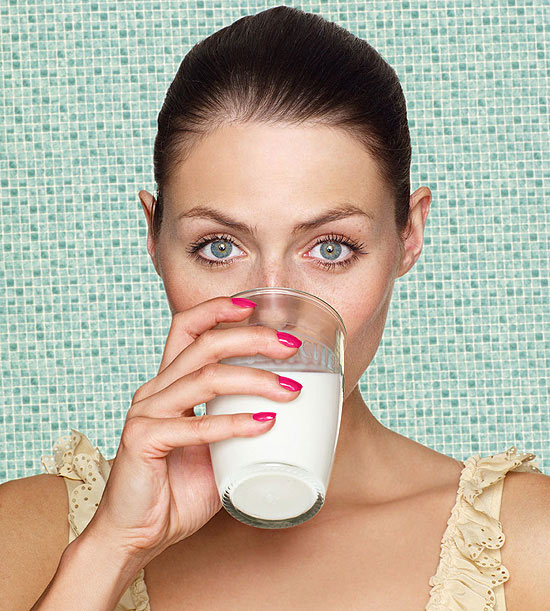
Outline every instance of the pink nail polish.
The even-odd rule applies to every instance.
[[[258,421],[268,421],[272,420],[276,417],[276,413],[272,412],[260,412],[253,415],[253,419],[254,419]]]
[[[277,332],[277,336],[280,342],[286,346],[291,347],[300,347],[302,343],[298,338],[288,333],[284,332]]]
[[[232,302],[236,305],[242,307],[256,307],[257,305],[256,303],[250,300],[243,298],[232,298]]]
[[[278,381],[280,385],[289,390],[296,392],[302,389],[302,385],[298,382],[294,380],[287,377],[282,376],[278,376]]]

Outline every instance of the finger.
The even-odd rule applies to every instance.
[[[127,414],[127,420],[137,417],[164,418],[171,418],[186,415],[191,415],[194,406],[211,400],[220,395],[259,395],[275,401],[290,401],[299,395],[300,391],[291,391],[280,384],[278,375],[272,372],[256,368],[230,365],[216,363],[209,364],[194,372],[177,380],[167,387],[156,393],[132,405]]]
[[[230,322],[244,320],[255,309],[236,305],[232,302],[231,297],[221,296],[200,303],[182,312],[177,312],[173,315],[158,373],[162,372],[177,356],[183,350],[200,335],[208,329],[215,327],[219,322]]]
[[[223,358],[238,356],[253,356],[260,354],[273,359],[287,359],[298,350],[299,346],[293,347],[280,342],[275,329],[261,325],[223,329],[208,329],[178,355],[161,373],[147,383],[147,397],[170,385],[177,379],[195,371],[208,364],[217,362]]]
[[[211,416],[207,415],[196,418],[181,417],[177,418],[158,418],[138,417],[134,418],[126,424],[122,432],[120,445],[124,447],[126,455],[141,457],[145,456],[149,459],[163,458],[173,450],[178,448],[216,442],[225,439],[236,437],[251,437],[267,431],[277,420],[257,421],[253,419],[253,414],[243,413],[236,414]]]

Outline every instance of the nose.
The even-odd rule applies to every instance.
[[[273,262],[270,264],[265,263],[259,266],[253,273],[253,278],[249,279],[254,283],[249,286],[260,287],[276,287],[297,288],[293,282],[291,275],[286,265],[280,260],[277,262]]]
[[[245,294],[243,296],[259,303],[260,307],[256,308],[249,320],[249,324],[257,323],[267,325],[282,330],[287,326],[287,321],[293,320],[293,313],[299,304],[294,300],[288,299],[285,293],[269,294],[265,293],[257,296]],[[249,274],[246,285],[241,290],[248,290],[266,288],[283,288],[307,292],[290,272],[286,265],[279,258],[278,262],[273,261],[269,264],[266,260]]]
[[[298,336],[303,342],[308,338],[316,344],[320,342],[326,346],[333,346],[337,331],[337,326],[333,315],[327,311],[326,307],[312,300],[308,295],[316,296],[310,292],[290,287],[272,286],[251,287],[240,292],[237,296],[253,300],[258,305],[247,319],[240,324],[253,325],[263,325]],[[240,323],[224,323],[237,326]],[[269,291],[273,288],[282,290]]]

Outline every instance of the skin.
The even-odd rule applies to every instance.
[[[150,231],[154,196],[145,190],[138,192],[148,225],[147,249],[164,286],[172,315],[211,298],[261,286],[287,286],[315,294],[333,306],[343,318],[348,333],[345,355],[345,392],[340,432],[326,503],[320,515],[328,517],[332,511],[350,504],[379,504],[414,494],[422,483],[434,478],[434,461],[452,460],[384,427],[373,415],[359,392],[358,381],[376,354],[382,336],[395,281],[412,269],[422,250],[425,224],[432,196],[429,187],[421,186],[410,197],[410,235],[401,237],[394,222],[394,204],[389,189],[378,176],[376,162],[349,134],[324,126],[295,126],[248,124],[223,125],[194,146],[188,158],[176,168],[168,184],[163,185],[164,206],[162,228],[156,243]],[[365,253],[349,266],[328,271],[314,262],[331,260],[316,240],[333,232],[364,244]],[[186,250],[192,242],[214,234],[227,234],[234,243],[228,256],[233,262],[226,266],[210,266],[197,262]],[[374,222],[358,215],[334,221],[291,237],[294,226],[341,202],[351,202],[374,215]],[[202,202],[256,228],[252,238],[209,219],[187,218],[176,220],[178,215]],[[196,253],[215,260],[209,243]],[[337,260],[349,259],[353,253],[344,244]]]

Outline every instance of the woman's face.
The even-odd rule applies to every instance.
[[[341,131],[322,126],[299,127],[278,125],[236,124],[220,128],[195,145],[190,155],[176,170],[162,190],[164,205],[161,231],[156,244],[150,239],[152,195],[143,190],[140,194],[149,226],[148,250],[163,282],[172,314],[189,308],[210,298],[264,286],[290,287],[318,296],[336,309],[346,324],[347,340],[345,357],[346,397],[350,393],[376,353],[381,339],[395,279],[408,271],[420,254],[425,218],[431,195],[427,187],[420,188],[411,199],[411,204],[424,194],[425,211],[416,210],[412,240],[401,244],[394,220],[394,206],[391,195],[377,175],[375,162],[352,137]],[[322,222],[311,222],[329,213],[329,209],[335,218]],[[344,211],[337,219],[334,210]],[[357,211],[347,210],[354,205]]]

